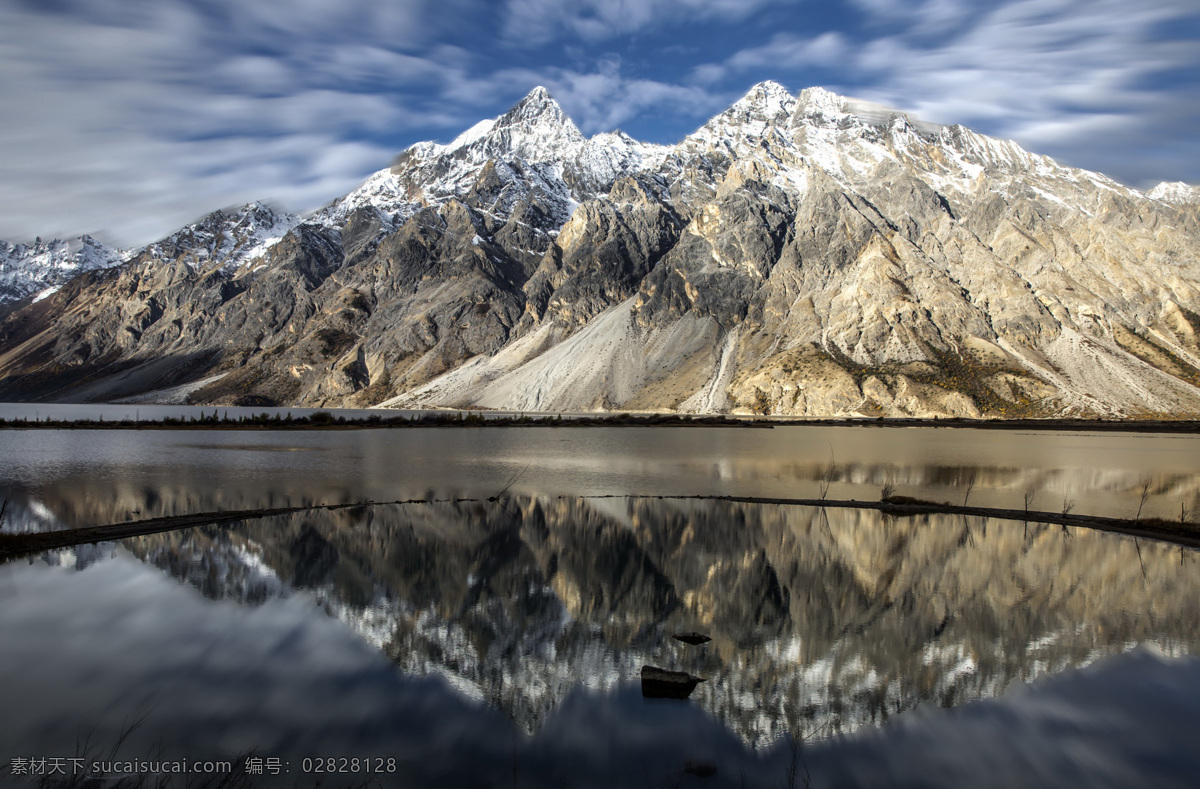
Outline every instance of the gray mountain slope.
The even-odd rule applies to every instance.
[[[1165,185],[1145,194],[957,126],[943,127],[813,87],[796,96],[766,82],[674,147],[643,145],[618,132],[586,139],[541,88],[500,118],[479,124],[448,145],[419,143],[357,190],[304,220],[281,223],[282,240],[261,238],[234,257],[199,256],[184,238],[152,246],[117,268],[83,274],[37,303],[20,306],[0,324],[0,398],[107,401],[191,383],[190,399],[202,403],[437,406],[539,410],[753,411],[813,415],[1193,415],[1200,410],[1200,204],[1186,185]]]

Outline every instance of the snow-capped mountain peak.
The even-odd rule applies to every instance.
[[[489,130],[475,144],[490,156],[517,157],[532,161],[571,156],[587,140],[545,88],[537,87],[506,113],[497,118]]]
[[[215,267],[232,269],[262,258],[268,250],[301,221],[298,215],[275,210],[260,200],[240,206],[217,210],[163,239],[147,246],[138,254],[141,259],[180,260],[194,268],[206,270]]]
[[[812,116],[824,115],[833,118],[840,117],[845,114],[846,98],[821,87],[810,87],[801,91],[798,97],[796,111],[797,115]]]
[[[820,87],[811,87],[800,92],[792,122],[793,126],[806,125],[845,128],[853,126],[871,127],[896,131],[907,131],[929,136],[937,135],[944,127],[914,117],[908,112],[876,102],[840,95]]]
[[[790,111],[794,107],[796,99],[784,86],[775,81],[767,80],[754,85],[747,92],[733,107],[746,106],[752,106],[761,107],[773,114],[782,111]]]
[[[753,86],[746,94],[727,109],[712,119],[685,140],[684,146],[728,146],[735,145],[740,141],[763,137],[770,128],[782,128],[795,109],[796,99],[782,86],[775,82],[767,81]]]
[[[1190,203],[1200,202],[1200,188],[1191,186],[1181,181],[1174,182],[1161,182],[1146,193],[1148,197],[1166,202],[1180,205]]]
[[[464,199],[476,186],[481,173],[490,173],[501,182],[487,187],[498,196],[487,210],[496,217],[504,217],[512,207],[521,203],[531,186],[552,202],[554,221],[562,224],[576,205],[616,179],[663,160],[667,147],[641,143],[621,132],[607,132],[587,139],[545,88],[538,85],[504,114],[475,124],[446,145],[421,141],[400,155],[390,169],[372,175],[359,189],[317,214],[318,222],[337,224],[356,208],[369,205],[401,221],[424,205],[440,204],[452,198]]]
[[[48,295],[68,280],[84,272],[120,265],[127,254],[118,249],[110,247],[85,234],[79,238],[68,241],[56,239],[47,242],[39,238],[31,245],[0,242],[0,304],[15,301],[36,293]]]
[[[497,127],[546,122],[574,125],[570,120],[557,102],[545,87],[537,86],[519,101],[507,112],[497,119]]]

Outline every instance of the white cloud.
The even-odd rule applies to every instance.
[[[503,32],[506,38],[517,43],[544,43],[564,31],[593,42],[638,31],[656,24],[667,22],[721,20],[742,20],[770,5],[794,3],[801,0],[577,0],[573,2],[558,0],[506,0]]]
[[[550,81],[550,91],[586,134],[615,129],[647,112],[677,114],[688,116],[701,112],[715,113],[725,106],[722,99],[698,87],[680,85],[639,78],[628,78],[613,72],[599,72],[585,73],[563,71],[555,74]]]
[[[838,62],[849,55],[849,45],[844,37],[836,32],[826,32],[813,37],[803,37],[790,34],[777,34],[767,45],[739,52],[726,61],[726,68],[740,70],[765,67],[778,68],[797,68]]]
[[[1008,0],[999,4],[953,0],[850,0],[866,21],[859,30],[789,29],[768,24],[790,0],[394,0],[65,0],[44,4],[0,2],[0,239],[21,240],[109,229],[123,243],[146,242],[213,208],[252,198],[274,198],[293,208],[311,208],[344,192],[418,135],[446,139],[539,84],[545,84],[587,134],[654,118],[705,120],[762,78],[804,88],[814,70],[842,81],[829,88],[911,110],[929,120],[961,123],[1135,182],[1159,175],[1200,181],[1196,128],[1200,125],[1200,92],[1183,88],[1154,89],[1156,72],[1200,68],[1200,46],[1164,40],[1163,26],[1176,15],[1195,11],[1194,0]],[[668,55],[675,77],[651,70],[668,58],[663,52],[641,54],[613,38],[676,28],[690,31],[702,22],[709,37],[679,40]],[[715,28],[772,31],[756,46],[701,64],[702,53],[722,50]],[[609,47],[626,57],[596,55]],[[822,24],[816,13],[803,24]],[[564,58],[546,61],[550,49]]]
[[[405,129],[457,121],[457,117],[405,87],[435,88],[441,79],[456,79],[456,52],[437,46],[422,57],[388,48],[421,36],[424,2],[377,3],[361,0],[330,4],[320,0],[209,0],[203,3],[133,0],[94,0],[63,13],[0,5],[0,106],[6,107],[0,140],[0,238],[16,240],[103,231],[120,244],[144,243],[215,207],[267,196],[294,208],[310,208],[350,189],[366,174],[387,164],[396,147],[364,141],[402,134]],[[447,8],[463,0],[442,0]]]
[[[275,94],[282,93],[294,87],[296,80],[294,73],[282,62],[277,59],[258,55],[236,56],[215,66],[212,75],[231,89],[248,94]]]

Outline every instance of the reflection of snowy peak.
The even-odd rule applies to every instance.
[[[636,682],[643,663],[683,669],[709,679],[692,697],[747,741],[762,746],[790,731],[818,732],[824,737],[878,722],[925,702],[949,704],[998,694],[1011,686],[1153,640],[1174,654],[1194,652],[1198,580],[1166,544],[1144,544],[1087,529],[1067,534],[1058,526],[989,523],[952,515],[890,522],[876,512],[638,499],[620,505],[577,498],[519,498],[502,502],[366,507],[360,516],[320,511],[300,519],[278,518],[209,535],[199,530],[129,542],[143,558],[215,598],[250,603],[300,591],[412,675],[441,674],[460,692],[501,708],[527,732],[536,732],[577,685],[605,691]],[[1050,569],[1062,583],[1038,593],[1036,606],[1017,605]],[[697,628],[714,639],[702,648],[683,645],[670,634]],[[1159,617],[1127,617],[1154,604],[1162,610]]]

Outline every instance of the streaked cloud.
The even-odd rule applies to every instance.
[[[796,4],[801,0],[578,0],[571,2],[556,0],[506,0],[503,33],[510,41],[521,43],[543,43],[564,32],[588,40],[598,41],[636,32],[650,26],[714,20],[736,22],[763,11],[773,4]]]
[[[998,3],[899,2],[895,0],[853,0],[853,5],[886,23],[867,27],[855,42],[835,32],[806,37],[781,33],[766,44],[742,50],[721,63],[700,67],[699,74],[709,79],[770,68],[801,69],[823,63],[836,65],[830,88],[909,110],[930,121],[963,124],[992,135],[1016,139],[1029,149],[1059,157],[1075,165],[1101,170],[1136,186],[1172,176],[1158,157],[1166,132],[1185,122],[1194,130],[1200,127],[1200,48],[1194,40],[1172,40],[1171,22],[1186,19],[1194,10],[1172,0],[1134,3],[1123,0],[1020,0]],[[1182,92],[1176,84],[1160,84],[1159,76],[1172,71],[1190,73],[1191,90]],[[1200,166],[1193,165],[1189,178],[1200,178]]]
[[[147,242],[216,207],[262,197],[307,210],[345,192],[420,138],[448,140],[480,118],[498,115],[536,84],[545,84],[587,134],[619,127],[653,142],[675,142],[764,78],[798,89],[815,84],[911,110],[930,120],[962,123],[1140,186],[1161,178],[1200,180],[1200,10],[1185,0],[852,0],[821,4],[808,0],[395,0],[253,0],[10,0],[0,5],[0,185],[0,238],[18,240],[107,230],[123,244]]]
[[[549,86],[555,96],[586,134],[620,128],[629,121],[646,113],[693,113],[700,110],[707,114],[715,114],[726,106],[720,98],[699,87],[674,84],[647,79],[626,77],[615,71],[583,73],[565,71],[554,74]]]

